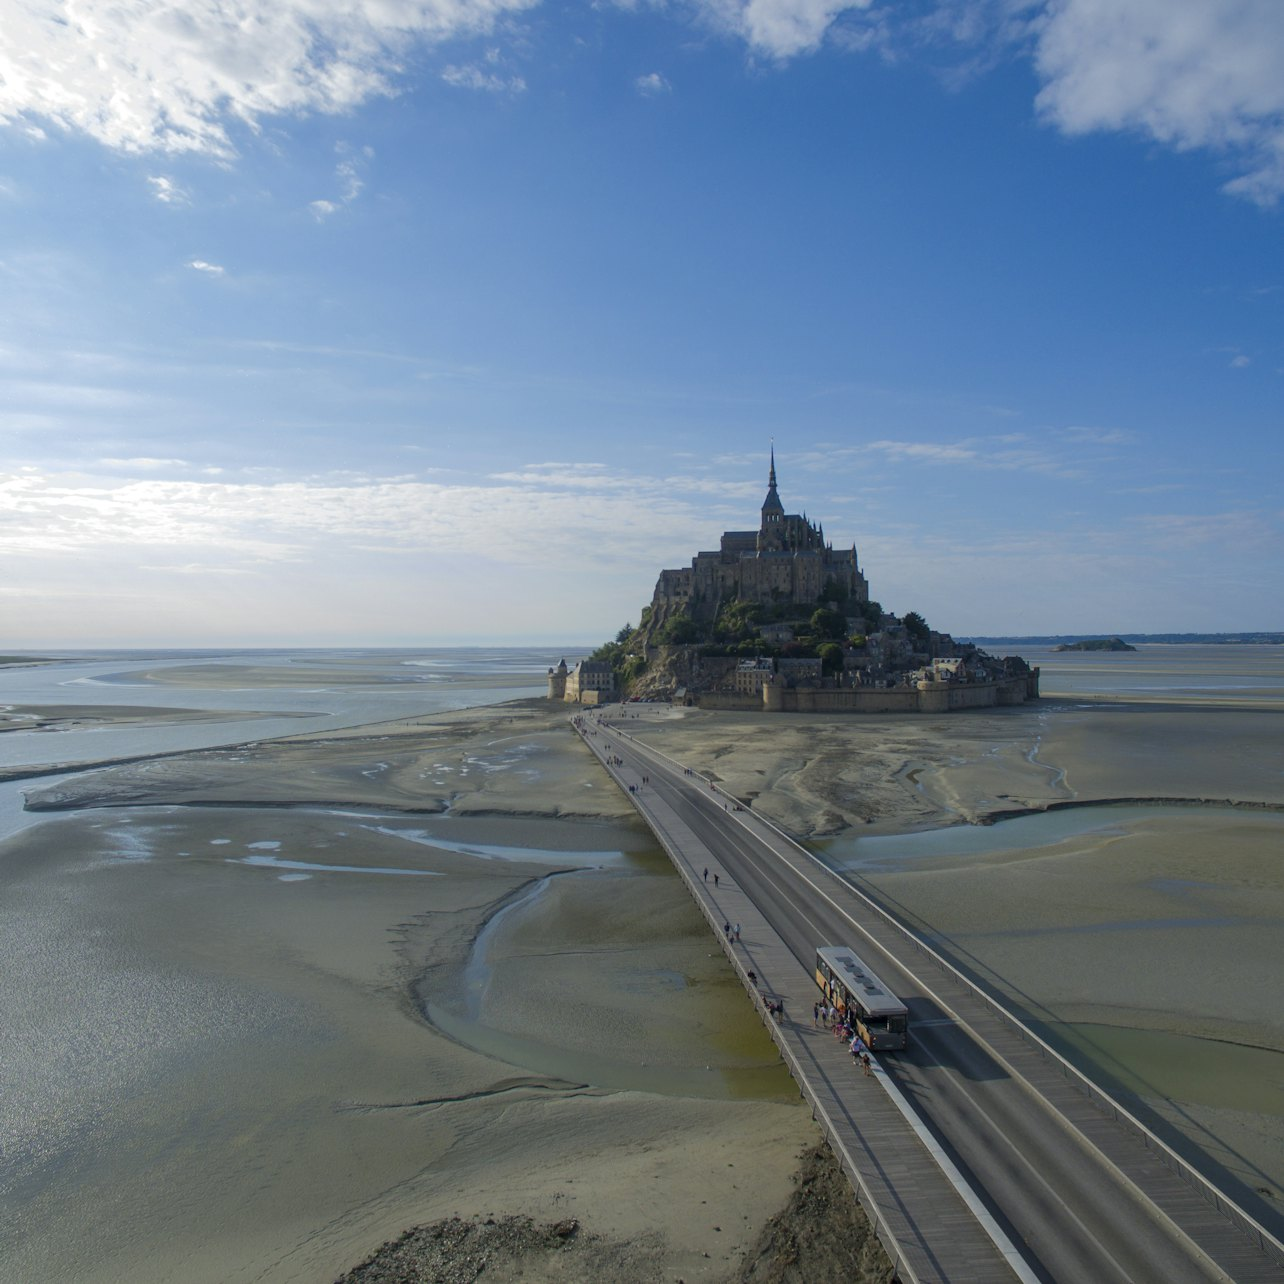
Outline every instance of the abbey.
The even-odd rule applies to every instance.
[[[661,570],[652,601],[652,609],[659,617],[680,609],[696,620],[713,620],[724,602],[736,599],[768,605],[794,604],[814,607],[822,598],[833,602],[862,604],[869,601],[868,583],[859,568],[856,547],[836,551],[824,541],[823,525],[811,523],[804,515],[786,514],[778,494],[773,447],[766,498],[762,504],[760,525],[757,531],[728,531],[722,535],[718,551],[698,551],[689,568]]]

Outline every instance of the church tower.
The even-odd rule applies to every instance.
[[[768,491],[761,509],[761,521],[757,542],[758,553],[783,550],[785,543],[785,513],[777,491],[777,485],[773,444],[771,450]]]
[[[784,516],[784,509],[778,495],[776,473],[774,461],[774,442],[771,448],[768,492],[762,506],[761,512],[762,516],[761,529],[765,533],[769,527],[780,522]]]

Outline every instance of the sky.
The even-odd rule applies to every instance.
[[[661,567],[682,566],[726,530],[756,527],[774,440],[782,501],[858,552],[874,599],[960,636],[1284,629],[1284,5],[1275,0],[199,0],[0,0],[0,648],[597,643],[639,617]]]

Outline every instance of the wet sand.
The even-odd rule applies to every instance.
[[[0,1264],[17,1278],[284,1280],[330,1278],[409,1225],[456,1215],[576,1216],[592,1232],[648,1246],[659,1277],[726,1280],[788,1196],[797,1159],[817,1134],[696,913],[628,806],[567,727],[567,708],[537,700],[119,765],[28,791],[50,819],[6,844],[0,929],[24,968],[5,1052],[30,1069],[3,1130],[32,1145],[2,1193],[10,1231]],[[1275,845],[1238,828],[1232,837],[1163,822],[1060,847],[881,872],[874,888],[1140,1094],[1249,1182],[1274,1190],[1284,1174],[1277,1102],[1252,1085],[1284,1044],[1269,1001],[1278,967],[1281,875]],[[643,709],[631,727],[803,837],[902,832],[1098,798],[1210,798],[1279,805],[1277,712],[1046,701],[1036,705],[927,719],[787,717]],[[1185,1075],[1159,1074],[1179,1046],[1187,996],[1198,1000],[1202,1033]],[[1112,943],[1079,982],[1066,961],[1083,940]],[[1208,984],[1191,988],[1178,964],[1195,954]],[[1245,967],[1263,981],[1242,994]]]
[[[31,706],[25,705],[0,705],[0,732],[37,730],[50,732],[89,727],[136,726],[156,726],[189,722],[218,722],[232,718],[249,720],[272,715],[247,711],[232,713],[200,709],[86,705]]]
[[[9,1154],[0,1200],[6,1222],[0,1273],[15,1279],[328,1280],[407,1226],[453,1215],[574,1216],[595,1233],[645,1247],[661,1276],[723,1280],[789,1198],[799,1157],[816,1142],[814,1126],[681,885],[566,725],[566,711],[535,703],[108,769],[32,792],[72,811],[22,833],[5,845],[0,919],[10,1005],[0,1055],[16,1071],[0,1112]]]
[[[53,786],[28,790],[29,807],[40,810],[132,805],[140,802],[221,805],[367,807],[453,816],[571,817],[624,820],[635,813],[570,732],[567,712],[542,700],[525,700],[489,707],[179,755],[87,772]]]

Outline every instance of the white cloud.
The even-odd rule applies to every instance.
[[[184,469],[190,466],[187,461],[179,459],[147,457],[113,458],[100,459],[99,465],[106,468],[133,471],[157,471],[173,469]]]
[[[486,70],[475,64],[460,66],[447,66],[441,74],[441,78],[453,87],[496,93],[523,93],[527,87],[525,80],[519,76],[506,77]]]
[[[201,152],[227,158],[235,152],[230,126],[256,128],[261,118],[303,112],[342,113],[374,96],[392,93],[402,69],[401,58],[414,44],[487,31],[501,15],[529,7],[535,0],[322,0],[185,0],[180,6],[151,0],[81,0],[70,8],[59,0],[30,0],[7,8],[0,29],[0,121],[24,121],[33,130],[35,117],[125,151]]]
[[[195,562],[178,564],[141,564],[139,569],[144,571],[186,575],[215,576],[243,576],[257,573],[247,568],[218,566]]]
[[[1232,368],[1239,369],[1245,368],[1251,365],[1251,358],[1245,355],[1239,354],[1232,358],[1229,364]]]
[[[1073,453],[1080,446],[1094,447],[1121,444],[1122,438],[1097,437],[1083,430],[1072,430],[1061,435],[1067,445],[1062,446],[1053,438],[1036,443],[1017,433],[947,442],[880,440],[869,443],[863,450],[881,455],[890,463],[924,464],[934,466],[966,467],[999,472],[1019,472],[1058,477],[1064,480],[1080,480],[1086,475],[1084,462]]]
[[[874,0],[698,0],[698,10],[716,25],[744,39],[755,51],[777,59],[785,59],[818,49],[831,25],[845,13],[869,9]]]
[[[938,464],[974,463],[979,457],[977,450],[967,444],[958,444],[880,440],[869,443],[867,449],[880,453],[893,460],[908,460]]]
[[[1179,149],[1212,148],[1235,155],[1244,171],[1226,189],[1268,205],[1284,193],[1284,8],[1274,0],[1049,0],[1038,17],[1034,62],[1044,82],[1036,103],[1044,117],[1071,135],[1099,130],[1132,130]]]
[[[318,222],[323,221],[342,207],[355,201],[365,187],[365,181],[361,173],[362,168],[375,154],[373,149],[367,146],[356,150],[343,141],[336,145],[336,150],[341,157],[335,168],[335,176],[340,189],[338,200],[318,199],[310,202],[309,208]]]
[[[162,203],[177,205],[185,205],[189,203],[189,195],[168,177],[164,176],[148,176],[147,182],[152,185],[154,197]]]
[[[226,566],[246,562],[325,561],[335,548],[376,548],[388,553],[469,554],[516,566],[537,566],[578,560],[588,546],[602,562],[652,568],[676,550],[696,547],[711,521],[707,500],[672,495],[664,482],[640,479],[630,488],[615,476],[600,477],[597,487],[575,488],[535,477],[530,483],[498,482],[448,485],[419,481],[293,481],[263,484],[153,478],[86,482],[45,473],[23,472],[0,477],[0,550],[11,557],[68,556],[134,549],[162,550],[176,562]],[[151,471],[160,461],[143,461],[137,471]]]
[[[202,260],[196,259],[188,262],[187,266],[200,272],[212,275],[223,275],[225,271],[224,267]]]
[[[638,92],[645,96],[653,96],[670,92],[671,86],[664,76],[657,71],[637,77],[634,83]]]

